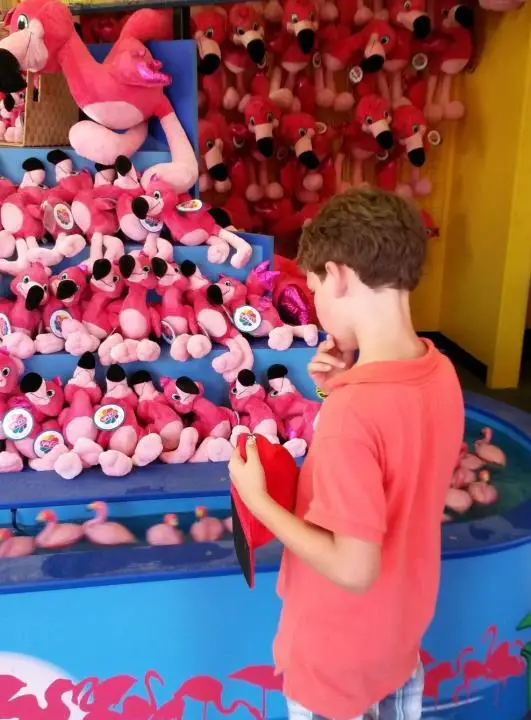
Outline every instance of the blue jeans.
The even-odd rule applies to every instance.
[[[361,715],[351,720],[420,720],[422,713],[422,703],[424,683],[424,671],[420,659],[417,667],[411,677],[404,686],[385,698]],[[324,718],[307,710],[300,705],[288,699],[288,712],[289,720],[334,720]]]

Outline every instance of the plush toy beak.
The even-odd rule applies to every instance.
[[[77,284],[73,281],[69,279],[59,281],[57,288],[56,295],[59,300],[66,300],[72,298],[78,290]]]
[[[195,39],[196,39],[198,51],[198,72],[202,75],[210,75],[215,73],[219,68],[221,64],[221,52],[218,43],[211,39],[206,37],[203,33],[196,33]]]
[[[36,284],[30,288],[26,297],[25,306],[28,311],[35,310],[41,303],[44,298],[45,294],[44,288],[40,285]]]
[[[404,27],[412,32],[416,39],[422,40],[427,38],[431,31],[431,22],[429,16],[425,13],[417,11],[411,11],[407,12],[402,12],[397,15],[397,22]]]
[[[472,29],[474,22],[474,14],[472,8],[466,5],[457,5],[454,9],[452,14],[454,19],[457,24],[466,29]]]

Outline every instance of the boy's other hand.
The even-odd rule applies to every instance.
[[[259,455],[254,437],[250,436],[247,441],[246,446],[246,451],[247,461],[243,459],[238,448],[235,449],[229,462],[228,466],[231,482],[235,487],[242,501],[252,513],[256,515],[259,508],[262,503],[269,498],[267,490],[264,470]]]
[[[316,353],[310,362],[307,367],[310,376],[317,387],[327,392],[330,381],[349,368],[354,364],[354,352],[346,352],[342,351],[338,348],[334,339],[330,334],[318,347]]]

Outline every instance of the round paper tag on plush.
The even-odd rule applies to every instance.
[[[125,419],[125,411],[121,406],[114,404],[107,404],[97,409],[94,414],[93,421],[97,428],[101,430],[112,431],[120,427],[123,423]]]
[[[74,226],[74,220],[73,215],[70,209],[67,205],[62,203],[58,203],[54,208],[54,217],[57,224],[60,228],[66,231],[72,230]]]
[[[261,323],[261,315],[257,309],[250,305],[239,306],[234,312],[233,321],[236,328],[241,332],[250,333],[258,329]]]
[[[359,66],[353,66],[349,72],[349,81],[353,84],[358,84],[363,78],[363,69]]]
[[[377,153],[376,154],[376,158],[379,162],[383,162],[387,160],[389,157],[389,152],[384,150]]]
[[[418,53],[413,56],[412,61],[412,67],[417,71],[422,71],[427,67],[428,63],[428,56],[424,53]]]
[[[321,55],[319,52],[315,52],[312,57],[312,64],[315,69],[319,69],[320,68],[322,64],[322,60]]]
[[[40,433],[35,439],[33,448],[36,456],[40,459],[46,455],[57,446],[64,443],[64,438],[60,432],[53,430],[47,430]]]
[[[430,130],[427,135],[427,139],[430,145],[435,146],[439,146],[442,142],[442,137],[440,133],[436,130]]]
[[[2,428],[6,438],[15,441],[22,440],[29,436],[32,431],[34,424],[34,420],[32,414],[27,410],[23,408],[14,408],[5,414],[2,424]]]
[[[11,334],[11,327],[9,319],[5,313],[0,313],[0,337],[4,337]]]
[[[161,321],[161,336],[163,340],[167,343],[171,345],[176,338],[176,334],[172,327],[165,321]]]
[[[64,321],[72,319],[71,314],[67,310],[63,309],[58,309],[51,314],[50,321],[50,327],[51,331],[56,337],[63,338],[62,329],[62,325]]]
[[[145,218],[140,220],[140,224],[141,224],[143,228],[152,233],[157,233],[161,231],[163,227],[163,222],[157,217],[152,217],[148,216]]]
[[[177,205],[177,210],[180,212],[197,212],[204,206],[201,200],[193,198],[185,201]]]

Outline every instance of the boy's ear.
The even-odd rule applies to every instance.
[[[343,265],[339,265],[332,261],[330,261],[325,264],[325,269],[326,275],[320,282],[328,284],[332,294],[335,298],[339,298],[345,295],[348,287],[348,280],[347,273],[349,269]]]

